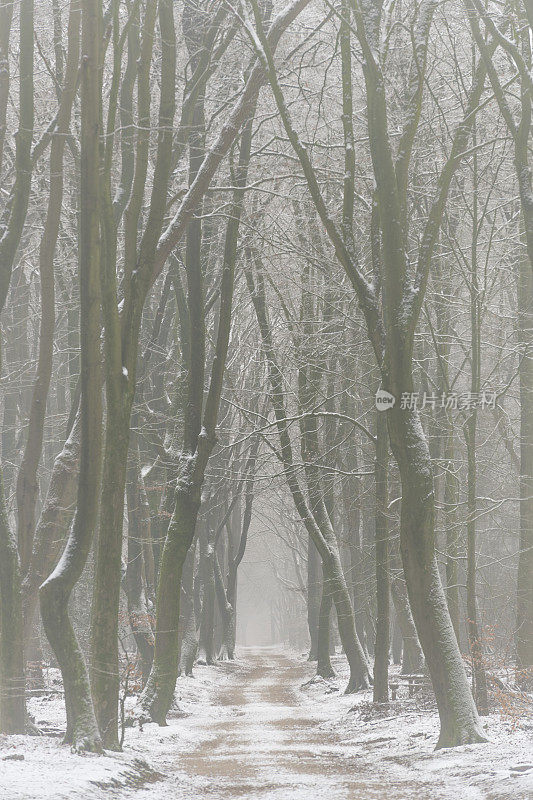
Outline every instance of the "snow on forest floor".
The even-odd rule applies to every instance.
[[[271,800],[397,800],[530,800],[533,796],[533,719],[520,719],[518,726],[494,713],[484,720],[490,743],[434,752],[438,731],[437,713],[416,696],[376,710],[368,692],[347,696],[342,694],[347,672],[342,656],[334,659],[339,678],[332,681],[313,680],[313,666],[297,655],[270,648],[242,649],[235,663],[221,663],[212,667],[195,667],[195,678],[179,678],[176,695],[180,711],[173,712],[165,729],[153,724],[127,729],[123,753],[100,756],[74,754],[55,737],[0,737],[0,800],[76,800],[80,798],[140,798],[184,800],[236,798]],[[30,709],[37,723],[46,728],[65,728],[61,696],[31,698]]]

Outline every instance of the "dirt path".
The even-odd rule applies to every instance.
[[[371,695],[344,696],[330,684],[319,683],[302,692],[301,686],[313,676],[315,666],[281,651],[270,648],[240,651],[236,662],[195,668],[195,678],[179,678],[176,695],[181,711],[171,713],[168,727],[150,726],[128,728],[124,751],[101,756],[72,754],[56,737],[0,737],[0,800],[140,800],[143,796],[155,800],[395,800],[533,800],[533,769],[530,737],[527,730],[512,732],[495,714],[488,724],[493,743],[482,746],[467,746],[448,751],[433,751],[438,732],[437,714],[405,710],[401,715],[385,708],[382,714],[369,713]],[[40,698],[32,703],[36,719],[61,727],[65,723],[62,699]],[[346,683],[345,659],[339,657],[336,665],[339,672],[338,689]],[[357,712],[348,713],[356,702]]]
[[[369,772],[367,764],[330,731],[320,730],[321,719],[313,715],[311,704],[306,702],[298,687],[312,674],[312,668],[274,650],[263,649],[243,652],[239,665],[229,664],[218,667],[227,671],[228,683],[215,695],[214,702],[219,706],[220,716],[211,728],[209,737],[191,751],[179,754],[179,767],[181,778],[177,796],[184,798],[245,798],[249,800],[312,800],[319,797],[329,800],[353,800],[392,799],[410,797],[415,787],[404,782],[388,786],[384,795],[383,780]],[[424,785],[417,785],[417,796],[423,800],[438,796],[428,788],[428,793],[419,794]],[[191,719],[191,725],[200,724],[200,720]],[[163,789],[161,796],[169,794]]]

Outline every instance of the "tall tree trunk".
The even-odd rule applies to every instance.
[[[375,643],[373,699],[375,703],[388,703],[388,685],[390,609],[389,546],[388,517],[388,445],[387,422],[384,413],[378,410],[376,424],[376,451],[375,474],[376,508],[375,523],[376,557],[376,582],[377,604],[376,635]]]
[[[224,654],[229,660],[233,660],[235,656],[237,613],[237,588],[238,570],[244,556],[248,539],[248,535],[251,522],[254,497],[255,473],[259,441],[258,437],[252,446],[246,467],[244,480],[246,484],[244,511],[241,523],[240,519],[240,505],[237,499],[233,513],[234,522],[232,528],[240,523],[239,540],[235,552],[233,542],[228,551],[228,564],[227,589],[225,593],[219,595],[221,601],[219,605],[224,621]],[[223,591],[223,582],[221,586]]]
[[[521,405],[520,420],[520,530],[517,584],[517,617],[516,632],[517,682],[526,690],[533,686],[533,593],[532,589],[533,583],[533,275],[529,261],[524,254],[519,260],[518,288],[519,332],[520,342],[524,352],[520,358],[520,401]]]
[[[71,0],[68,24],[68,50],[65,80],[61,93],[56,126],[52,135],[50,158],[50,180],[48,204],[45,223],[39,250],[39,265],[41,300],[41,311],[37,373],[33,389],[26,444],[18,475],[16,491],[18,518],[18,543],[23,573],[27,569],[31,556],[35,524],[36,505],[38,496],[38,478],[37,473],[42,454],[44,427],[48,395],[52,373],[55,318],[55,292],[54,261],[61,216],[63,196],[63,157],[66,140],[69,132],[72,107],[76,91],[79,60],[80,0]]]
[[[77,750],[102,751],[102,742],[95,717],[85,660],[68,615],[68,604],[71,593],[84,568],[88,555],[97,518],[101,467],[101,428],[102,424],[100,336],[101,332],[100,297],[99,173],[100,99],[100,42],[101,4],[99,0],[82,0],[81,149],[80,220],[80,255],[79,268],[80,290],[81,392],[81,444],[77,507],[73,528],[59,564],[40,589],[41,613],[46,634],[60,666],[64,683],[67,714],[67,738]]]
[[[23,624],[20,564],[16,539],[9,523],[4,492],[2,468],[0,464],[0,731],[7,733],[23,733],[25,722],[25,689],[23,643]],[[19,16],[19,126],[16,139],[15,162],[15,178],[6,226],[0,235],[0,312],[4,308],[10,285],[13,267],[20,242],[28,208],[32,173],[31,151],[34,122],[34,98],[33,94],[34,66],[34,0],[21,0]],[[7,59],[12,16],[12,4],[7,2],[7,8],[2,9],[0,21],[8,29],[2,31],[0,42],[1,58]],[[0,80],[0,151],[3,147],[5,131],[5,107],[8,97],[8,72]],[[0,348],[0,374],[3,367]]]
[[[486,740],[481,728],[448,610],[440,578],[435,552],[434,507],[431,460],[417,410],[397,407],[388,412],[390,440],[395,457],[399,465],[402,483],[402,499],[400,545],[410,604],[420,641],[430,673],[442,724],[437,747],[446,747]],[[408,393],[413,385],[406,384]]]
[[[467,584],[467,626],[472,668],[473,690],[478,712],[483,715],[488,715],[487,685],[483,659],[483,648],[478,624],[476,584],[477,578],[476,526],[477,504],[477,410],[475,406],[468,415],[463,427],[467,446]],[[478,397],[481,387],[481,313],[477,261],[477,245],[480,225],[478,215],[478,163],[477,152],[473,153],[473,182],[472,231],[470,277],[471,368],[471,392],[473,397]],[[473,137],[473,146],[477,144],[476,126],[474,124]]]

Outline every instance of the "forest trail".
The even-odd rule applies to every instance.
[[[178,768],[181,774],[176,795],[181,798],[245,798],[249,800],[312,800],[318,796],[333,800],[383,800],[385,791],[387,800],[398,800],[416,796],[420,800],[431,800],[442,796],[431,783],[395,781],[384,786],[383,775],[378,775],[368,764],[368,752],[360,757],[354,752],[353,739],[347,743],[338,733],[319,729],[324,719],[317,715],[300,690],[300,685],[312,675],[311,666],[273,648],[241,649],[239,662],[220,664],[218,668],[227,671],[229,680],[217,693],[212,701],[220,707],[220,716],[211,729],[209,738],[200,742],[196,748],[179,756]],[[151,790],[159,797],[168,796],[168,788],[154,786]],[[185,787],[190,782],[195,785],[194,791],[189,795]],[[191,718],[191,725],[203,724]]]
[[[434,752],[438,731],[437,714],[420,709],[386,710],[377,714],[372,709],[371,692],[343,695],[348,670],[343,655],[333,658],[338,678],[328,683],[320,679],[301,689],[314,675],[317,666],[281,648],[239,648],[237,660],[206,667],[196,665],[194,678],[179,678],[176,690],[177,705],[170,713],[166,728],[151,724],[127,728],[123,753],[106,752],[104,756],[74,754],[56,737],[5,736],[0,751],[0,800],[197,800],[467,800],[530,800],[533,796],[533,769],[529,728],[510,737],[496,714],[490,719],[491,743]],[[35,698],[31,705],[37,721],[64,728],[64,704],[60,696]]]

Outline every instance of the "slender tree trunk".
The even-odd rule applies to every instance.
[[[444,514],[446,537],[446,598],[451,620],[458,643],[460,643],[460,613],[458,575],[459,543],[459,527],[457,519],[458,491],[458,480],[455,473],[454,456],[454,435],[452,421],[447,411],[446,418],[446,424],[444,454],[445,468],[444,507]]]
[[[396,666],[401,665],[402,661],[403,641],[396,611],[396,607],[394,603],[394,595],[393,598],[393,604],[395,612],[393,617],[392,640],[391,647],[393,663]],[[391,584],[391,595],[392,593],[392,582]]]
[[[464,423],[464,428],[467,450],[467,586],[467,626],[472,668],[473,690],[478,712],[483,715],[488,715],[487,685],[483,659],[483,647],[478,626],[476,580],[477,582],[477,538],[476,533],[477,497],[477,408],[473,407]],[[481,313],[477,261],[477,248],[479,228],[478,201],[478,165],[477,152],[473,154],[473,196],[472,219],[473,232],[471,246],[470,285],[471,357],[471,391],[473,397],[478,397],[481,387]],[[474,124],[473,137],[473,146],[477,145],[477,130]]]
[[[376,423],[377,434],[375,472],[376,510],[375,522],[377,609],[375,650],[374,657],[374,671],[373,702],[378,703],[388,703],[388,684],[390,611],[389,544],[388,519],[388,445],[387,420],[383,412],[378,411]]]
[[[317,647],[317,675],[327,679],[334,677],[335,673],[330,658],[330,638],[332,602],[332,592],[325,577],[322,582],[322,592],[319,613],[318,638]]]
[[[488,715],[488,702],[486,678],[484,664],[483,647],[479,631],[477,612],[477,599],[476,586],[477,564],[476,542],[477,484],[476,451],[476,412],[473,411],[466,423],[467,437],[468,477],[467,526],[467,578],[466,582],[467,596],[467,626],[472,668],[473,691],[478,711],[481,715]]]
[[[235,655],[237,616],[237,600],[238,570],[245,553],[252,516],[254,493],[255,473],[259,441],[257,438],[252,447],[251,453],[246,467],[245,476],[246,485],[244,511],[240,528],[240,535],[235,554],[233,545],[229,548],[228,557],[227,591],[223,593],[223,583],[220,575],[220,586],[222,591],[219,595],[220,599],[219,607],[223,615],[224,625],[224,647],[225,655],[229,660],[233,660]],[[237,503],[234,509],[233,515],[236,520],[233,525],[236,525],[240,515],[236,515],[240,505]]]
[[[105,749],[119,750],[118,717],[118,703],[120,683],[118,645],[118,622],[124,505],[129,432],[129,414],[111,410],[108,393],[106,435],[99,528],[97,540],[91,621],[91,685],[96,716]]]
[[[316,661],[318,657],[318,634],[319,620],[320,598],[319,592],[320,580],[320,561],[318,552],[312,538],[308,536],[307,584],[307,617],[310,640],[309,661]]]
[[[219,655],[219,660],[233,660],[234,658],[236,631],[236,615],[234,606],[229,601],[229,594],[230,588],[228,582],[228,592],[224,588],[223,577],[218,557],[215,553],[215,579],[216,591],[218,602],[218,608],[222,622],[222,645]],[[231,593],[235,598],[235,590]]]
[[[519,315],[519,334],[523,352],[520,361],[520,399],[521,405],[520,428],[520,531],[517,585],[517,618],[516,633],[517,681],[521,687],[527,690],[533,686],[533,593],[532,589],[533,583],[533,275],[529,261],[524,255],[519,260],[518,291]]]
[[[138,444],[136,441],[129,454],[127,489],[128,511],[128,541],[125,583],[128,607],[128,617],[141,661],[142,677],[142,684],[145,685],[149,675],[153,658],[153,635],[143,582],[144,542],[149,537],[150,515],[140,467]]]
[[[205,535],[204,542],[200,541],[200,562],[199,567],[203,590],[200,622],[198,663],[204,665],[214,664],[214,634],[215,612],[215,551],[213,517],[212,513],[209,517],[209,522],[204,531]]]
[[[419,640],[409,604],[406,585],[403,576],[403,571],[400,564],[400,569],[396,573],[391,582],[391,591],[396,617],[396,621],[403,645],[403,653],[401,654],[402,674],[408,674],[421,673],[424,668],[424,656]]]
[[[119,318],[117,294],[116,253],[116,226],[110,188],[112,147],[121,69],[121,51],[118,27],[120,17],[118,4],[113,6],[114,65],[108,116],[107,144],[104,155],[103,205],[102,222],[103,239],[102,300],[105,336],[107,416],[103,488],[95,576],[91,632],[92,648],[92,668],[91,677],[97,718],[106,747],[119,750],[118,731],[119,669],[118,656],[118,631],[123,513],[131,414],[135,390],[140,325],[158,240],[163,225],[172,159],[172,128],[175,110],[176,46],[172,0],[147,3],[139,79],[139,112],[144,124],[140,127],[137,157],[136,187],[131,195],[125,226],[125,271],[130,282],[125,291],[123,317]],[[137,252],[138,229],[148,164],[150,105],[150,72],[156,16],[159,20],[161,51],[161,82],[158,125],[157,153],[152,181],[150,207],[143,236]],[[133,320],[128,316],[133,307]]]
[[[4,494],[1,471],[0,472],[0,657],[0,732],[8,734],[23,734],[25,729],[25,683],[24,668],[22,599],[20,583],[20,566],[16,540],[9,524]]]

